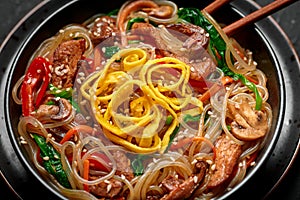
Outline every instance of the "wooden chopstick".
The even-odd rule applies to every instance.
[[[204,10],[208,13],[211,14],[220,8],[224,5],[234,0],[215,0],[215,1],[211,3],[206,7],[202,10]]]
[[[223,29],[226,34],[230,36],[237,32],[241,28],[253,23],[254,23],[266,17],[283,8],[299,0],[275,0],[275,1],[267,5],[252,13],[225,27]]]

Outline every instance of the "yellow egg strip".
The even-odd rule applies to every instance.
[[[164,152],[168,145],[170,140],[170,136],[173,132],[178,124],[178,115],[183,108],[190,103],[199,106],[199,112],[202,111],[202,102],[196,102],[191,90],[187,85],[190,74],[190,69],[188,65],[174,58],[168,57],[147,61],[147,54],[143,49],[136,48],[122,50],[115,54],[107,63],[102,71],[92,76],[91,80],[87,80],[84,84],[81,89],[85,98],[89,99],[96,119],[103,129],[105,135],[113,142],[123,146],[132,151],[139,153]],[[164,124],[162,124],[166,117],[166,112],[173,116],[173,120],[164,133],[159,136],[159,132]],[[176,70],[180,76],[176,77],[172,75],[168,77],[169,74],[164,74],[164,69],[169,69]],[[120,70],[110,68],[111,64],[117,60],[120,62]],[[158,80],[157,75],[168,81],[163,84],[163,80]],[[166,96],[174,92],[179,96]],[[88,88],[93,83],[92,88]],[[153,76],[156,76],[154,81]],[[165,110],[163,114],[162,110]]]

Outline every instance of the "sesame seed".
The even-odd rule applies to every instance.
[[[44,159],[42,160],[48,161],[50,158],[48,156],[46,156],[42,158]]]
[[[55,160],[56,159],[59,159],[59,156],[58,155],[54,155]]]
[[[211,160],[206,160],[206,162],[210,165],[214,162]]]
[[[109,183],[107,186],[107,193],[109,193],[112,187],[111,183],[110,185]]]
[[[41,70],[39,69],[38,68],[37,73],[41,73]]]
[[[30,84],[32,79],[30,77],[27,81],[27,84]]]
[[[84,72],[79,72],[78,75],[82,77],[85,76]]]
[[[214,163],[211,167],[211,170],[215,171],[214,170],[216,169],[216,165]]]
[[[197,159],[194,159],[191,164],[196,164],[198,162]]]
[[[193,178],[195,185],[198,181],[198,177],[196,176],[195,176]]]
[[[21,140],[20,143],[23,144],[27,144],[27,141],[23,140]]]
[[[82,84],[81,78],[80,80],[79,78],[77,79],[76,80],[78,84]]]
[[[122,173],[121,178],[123,180],[127,179],[126,178]]]
[[[81,102],[80,100],[80,105],[86,105],[87,104],[87,100],[82,100]]]
[[[86,120],[90,120],[92,118],[90,116],[86,116]]]

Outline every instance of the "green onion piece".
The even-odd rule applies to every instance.
[[[135,176],[139,176],[143,174],[144,170],[143,161],[148,158],[148,156],[140,154],[138,154],[136,158],[132,161],[131,165],[133,169],[134,173]]]
[[[126,30],[130,30],[131,29],[133,24],[137,22],[145,22],[145,19],[140,17],[135,17],[137,18],[133,18],[128,21],[127,25]]]
[[[128,44],[138,44],[142,41],[140,40],[130,40],[129,39]]]
[[[230,76],[231,77],[235,80],[239,80],[252,91],[254,92],[256,100],[256,105],[255,109],[260,110],[262,106],[262,98],[259,93],[257,88],[256,85],[251,82],[244,76],[240,74],[235,73],[229,69],[226,63],[225,55],[226,47],[227,49],[226,44],[216,29],[204,16],[199,9],[195,8],[183,8],[178,11],[178,14],[179,18],[183,19],[189,22],[199,26],[206,30],[209,34],[210,38],[209,47],[210,49],[213,53],[216,60],[217,60],[218,66],[224,73],[226,76]],[[222,58],[218,58],[217,54],[221,57]]]
[[[104,55],[106,58],[110,58],[120,50],[121,49],[117,46],[107,46],[109,47],[104,47]]]
[[[116,16],[118,14],[119,10],[120,9],[115,9],[111,11],[106,15],[109,16]]]
[[[44,137],[33,133],[33,137],[40,149],[40,154],[43,159],[43,165],[46,170],[56,178],[59,183],[63,186],[67,188],[71,188],[71,187],[66,174],[64,170],[63,169],[60,157],[60,155],[54,148],[54,147],[47,143]]]
[[[184,122],[188,123],[186,122],[192,122],[199,121],[200,117],[200,115],[195,116],[189,115],[191,114],[186,114],[183,118]]]
[[[239,78],[240,81],[252,91],[254,92],[256,101],[256,105],[255,109],[257,110],[261,110],[262,104],[262,97],[261,97],[257,88],[255,84],[251,82],[244,76],[240,74],[236,74]]]
[[[55,95],[53,96],[58,97],[66,99],[69,101],[70,101],[71,105],[79,112],[80,112],[80,109],[78,104],[72,99],[73,93],[73,89],[71,88],[63,89],[61,90],[56,87],[52,84],[49,84],[48,89],[49,87],[50,93],[50,94]],[[53,100],[52,102],[48,102],[47,105],[54,105],[54,104]]]
[[[165,124],[168,125],[170,125],[171,124],[173,120],[173,116],[172,115],[168,115],[166,119],[166,120]]]

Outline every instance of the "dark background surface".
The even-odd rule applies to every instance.
[[[38,4],[42,0],[26,0],[28,1],[20,0],[0,0],[0,17],[1,21],[0,26],[0,43],[2,43],[8,34],[13,28],[19,20],[27,14],[34,6]],[[274,18],[279,24],[287,34],[299,55],[300,53],[300,1],[298,0],[297,2],[290,6],[280,11],[273,15]],[[277,199],[293,200],[300,199],[300,156],[298,155],[290,170],[280,183],[268,198],[272,200]],[[13,195],[12,195],[9,189],[3,181],[0,176],[0,200],[13,199],[17,198]],[[256,0],[256,2],[263,6],[272,1],[273,0]]]

